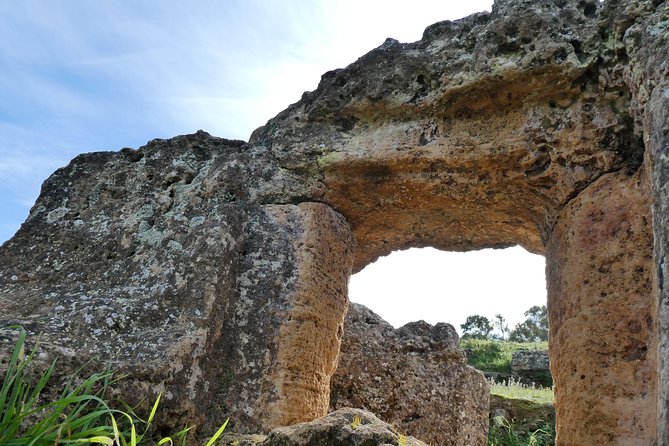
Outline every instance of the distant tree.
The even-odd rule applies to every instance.
[[[547,333],[548,331],[548,317],[547,308],[544,304],[544,306],[533,306],[523,314],[535,324]]]
[[[493,327],[488,318],[478,315],[468,316],[464,324],[461,324],[461,328],[463,332],[462,338],[485,339],[490,339]]]
[[[527,310],[524,314],[527,319],[523,322],[516,325],[509,335],[509,340],[517,342],[527,342],[548,341],[548,321],[547,306],[534,306]]]
[[[510,333],[509,340],[515,342],[534,342],[542,340],[539,335],[536,325],[527,320],[526,321],[518,324],[516,326]]]
[[[508,324],[505,319],[501,314],[496,314],[492,322],[493,326],[497,333],[495,333],[494,338],[501,340],[505,340],[508,338],[510,330]]]

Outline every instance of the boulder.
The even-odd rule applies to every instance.
[[[524,384],[548,387],[552,386],[552,379],[550,369],[550,364],[548,351],[544,350],[521,350],[512,353],[511,366],[512,376]]]
[[[348,225],[341,215],[321,203],[263,204],[250,198],[267,173],[277,167],[243,142],[223,140],[202,132],[168,140],[156,140],[137,151],[83,154],[47,179],[37,203],[17,234],[0,248],[0,327],[22,324],[29,332],[31,341],[39,339],[40,353],[35,361],[46,366],[56,357],[64,381],[72,374],[98,372],[108,366],[117,373],[130,375],[117,386],[118,397],[131,404],[143,401],[144,409],[162,393],[160,428],[166,431],[177,431],[187,424],[196,424],[201,432],[211,432],[230,416],[230,429],[252,433],[295,422],[327,413],[330,377],[336,366],[354,244]],[[3,330],[8,336],[0,336],[0,367],[12,350],[11,330]],[[313,265],[330,265],[322,272]],[[287,371],[286,364],[300,364]]]
[[[397,330],[363,305],[351,303],[345,321],[339,364],[331,382],[331,410],[354,406],[370,411],[404,432],[432,444],[460,446],[485,443],[488,423],[489,399],[489,387],[484,375],[467,365],[464,353],[459,347],[458,334],[451,325],[442,323],[432,326],[423,321],[410,323]]]
[[[269,433],[266,437],[253,436],[224,436],[218,443],[227,446],[370,446],[427,446],[426,444],[412,437],[401,434],[397,429],[368,412],[360,409],[342,408],[314,421],[276,429]]]

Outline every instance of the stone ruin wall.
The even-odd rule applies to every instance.
[[[347,312],[337,371],[331,378],[330,411],[349,407],[364,408],[396,427],[399,431],[433,445],[473,445],[486,444],[490,410],[490,391],[488,383],[482,373],[467,365],[465,354],[460,347],[457,332],[450,324],[440,323],[433,326],[423,321],[408,323],[397,330],[363,305],[351,303]]]
[[[44,363],[57,354],[72,368],[95,357],[132,376],[118,391],[126,396],[161,393],[176,427],[187,419],[210,428],[229,414],[240,431],[251,432],[315,418],[327,412],[330,376],[335,371],[345,309],[348,276],[380,256],[410,246],[462,250],[519,245],[546,256],[549,294],[551,365],[556,385],[558,444],[669,445],[669,364],[669,298],[665,290],[669,167],[668,4],[658,1],[501,0],[488,12],[430,26],[418,42],[405,45],[390,39],[345,69],[325,73],[318,87],[255,132],[248,143],[211,137],[205,133],[153,141],[139,150],[81,155],[46,181],[38,200],[18,234],[0,248],[0,326],[20,323],[40,337]],[[8,352],[10,340],[4,335],[0,357]]]

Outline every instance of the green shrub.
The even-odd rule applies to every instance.
[[[514,418],[510,421],[503,417],[497,417],[491,420],[489,431],[488,446],[545,446],[554,445],[555,433],[555,415],[552,406],[554,397],[552,388],[538,388],[510,380],[508,383],[502,384],[491,382],[491,399],[496,400],[495,407],[503,407],[509,416]]]
[[[92,375],[79,385],[75,386],[70,382],[54,402],[43,402],[43,392],[55,369],[56,361],[38,378],[37,383],[28,382],[27,372],[37,350],[26,356],[25,350],[26,332],[22,327],[10,327],[18,330],[19,334],[0,388],[0,446],[46,446],[80,444],[100,444],[112,446],[134,446],[151,442],[158,446],[177,442],[185,444],[188,427],[171,436],[156,441],[147,435],[160,401],[160,395],[156,400],[146,421],[139,418],[131,408],[120,410],[113,408],[105,401],[104,396],[110,385],[115,382],[111,371]],[[222,433],[227,421],[206,445],[211,446]]]

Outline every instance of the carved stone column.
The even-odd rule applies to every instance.
[[[557,445],[609,444],[632,446],[652,445],[655,439],[657,418],[655,404],[657,379],[655,315],[653,308],[653,240],[650,210],[650,190],[645,173],[641,171],[631,177],[621,172],[605,175],[583,191],[564,208],[547,246],[547,271],[549,310],[551,366],[555,384],[558,425]]]

